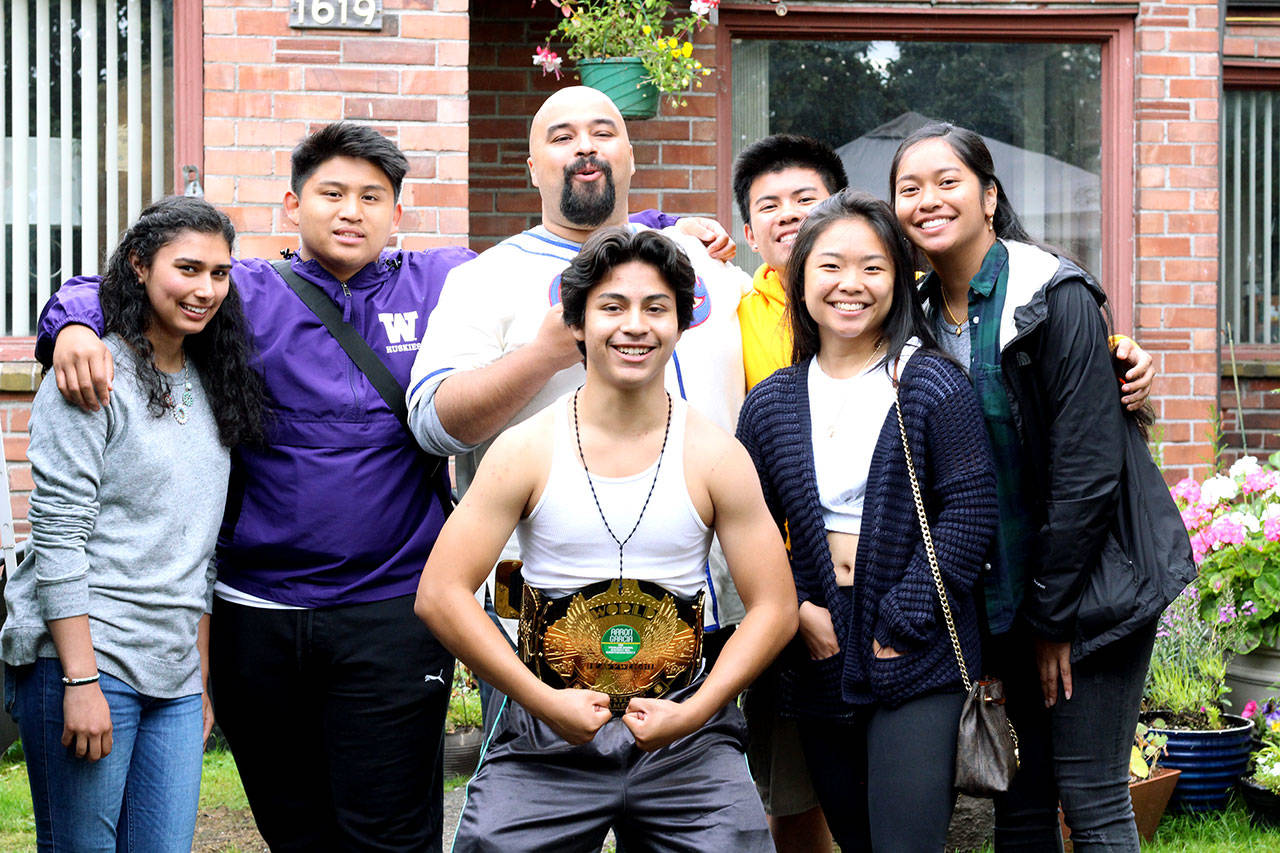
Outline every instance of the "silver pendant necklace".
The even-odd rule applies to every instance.
[[[171,409],[171,413],[179,425],[184,425],[188,422],[190,415],[190,410],[194,405],[195,400],[193,390],[193,384],[190,380],[188,373],[188,365],[184,355],[183,365],[170,388],[164,398],[165,405]],[[181,393],[176,400],[174,393],[176,386],[181,386]]]

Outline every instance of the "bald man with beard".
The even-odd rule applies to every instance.
[[[414,367],[408,395],[410,425],[422,446],[430,452],[455,456],[458,490],[465,493],[489,444],[503,429],[522,421],[583,382],[585,372],[575,340],[561,320],[559,278],[591,233],[608,226],[645,227],[627,222],[627,200],[636,165],[624,121],[612,101],[598,90],[570,86],[551,95],[534,115],[530,130],[528,168],[541,197],[542,222],[452,270],[429,322]],[[663,231],[683,249],[696,271],[694,316],[665,371],[665,387],[731,434],[745,393],[741,338],[736,312],[740,298],[752,288],[750,278],[738,268],[713,260],[698,240],[671,227]],[[740,622],[744,608],[729,577],[721,548],[716,546],[709,561],[706,627],[711,631]],[[514,537],[503,551],[502,559],[520,558]],[[504,625],[514,639],[515,624],[508,620]]]

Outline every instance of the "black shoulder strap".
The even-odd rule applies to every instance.
[[[355,365],[367,378],[403,426],[412,433],[409,427],[405,390],[367,342],[354,327],[342,319],[341,312],[329,297],[317,285],[304,279],[293,270],[289,260],[271,261],[271,266],[298,296],[305,306],[313,312]],[[447,517],[452,508],[452,497],[439,473],[446,461],[443,457],[432,456],[432,479],[438,486],[440,502]]]
[[[271,261],[273,268],[298,296],[307,308],[315,314],[357,367],[368,379],[398,419],[407,426],[408,414],[404,389],[356,329],[342,319],[340,310],[322,290],[296,273],[288,260]]]

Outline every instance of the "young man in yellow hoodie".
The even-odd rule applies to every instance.
[[[775,370],[791,363],[791,337],[784,318],[786,305],[783,280],[791,246],[802,222],[814,206],[848,184],[840,157],[827,145],[812,138],[778,133],[759,140],[742,151],[733,165],[733,188],[735,200],[742,215],[746,240],[764,262],[754,273],[753,292],[739,302],[738,316],[742,331],[748,390]]]

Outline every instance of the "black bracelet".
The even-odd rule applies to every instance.
[[[64,675],[61,680],[64,686],[82,686],[92,684],[98,682],[100,677],[100,673],[96,673],[90,677],[76,678],[70,678]]]

